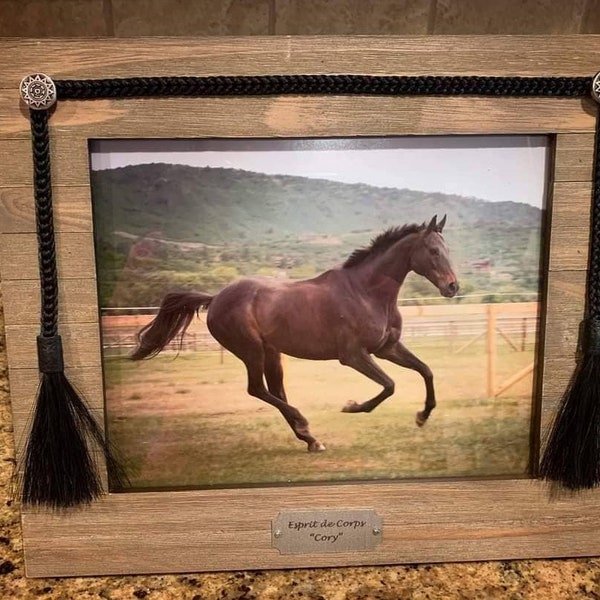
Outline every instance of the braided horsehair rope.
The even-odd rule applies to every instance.
[[[113,98],[169,97],[206,97],[316,95],[409,96],[453,96],[532,97],[593,98],[600,103],[600,72],[594,77],[518,77],[320,75],[226,76],[200,77],[163,77],[77,80],[53,80],[45,74],[37,73],[24,78],[19,86],[22,98],[29,108],[33,147],[34,181],[41,289],[41,331],[38,340],[39,365],[41,373],[49,373],[64,369],[57,324],[59,307],[57,270],[52,211],[52,193],[50,161],[49,110],[58,100],[87,100]],[[586,328],[584,343],[593,354],[600,355],[600,118],[597,117],[591,227],[592,231],[587,285]]]

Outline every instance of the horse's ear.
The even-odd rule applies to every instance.
[[[437,224],[437,228],[436,231],[440,233],[442,232],[446,222],[447,216],[445,214],[441,221]]]
[[[430,222],[427,227],[426,234],[429,234],[437,230],[437,215],[434,215],[434,216]]]

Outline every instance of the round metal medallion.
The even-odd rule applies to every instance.
[[[592,84],[592,95],[596,102],[600,103],[600,72],[598,72],[593,79]]]
[[[20,91],[22,99],[31,109],[38,110],[44,110],[50,108],[56,101],[56,88],[54,83],[50,77],[42,73],[38,73],[24,77],[21,82],[20,87]]]

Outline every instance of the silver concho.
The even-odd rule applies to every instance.
[[[22,99],[29,108],[36,110],[44,110],[49,108],[55,104],[57,98],[55,85],[51,78],[41,72],[24,77],[21,82],[20,87],[20,91]]]
[[[596,102],[600,103],[600,72],[598,72],[595,76],[592,81],[592,96],[596,101]]]

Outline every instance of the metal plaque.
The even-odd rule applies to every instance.
[[[337,509],[335,510],[318,510],[286,511],[280,512],[272,522],[272,545],[279,550],[281,554],[308,554],[362,552],[374,550],[381,541],[383,534],[383,519],[370,509]]]

